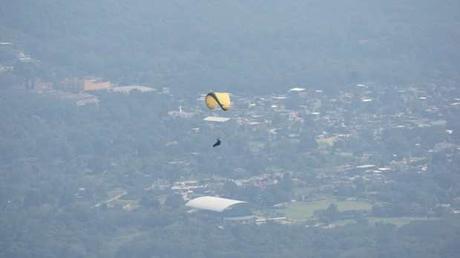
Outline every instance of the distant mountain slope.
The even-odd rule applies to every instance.
[[[376,1],[302,1],[298,0],[286,2],[272,1],[160,1],[143,0],[131,1],[100,0],[96,1],[17,0],[4,2],[0,8],[1,40],[12,40],[29,51],[60,74],[92,74],[116,81],[151,83],[157,86],[170,86],[192,91],[222,88],[252,91],[265,91],[269,88],[287,88],[296,85],[317,85],[321,87],[334,87],[351,82],[373,80],[393,83],[444,78],[459,79],[456,70],[459,64],[458,44],[460,40],[458,31],[460,3],[456,1]]]

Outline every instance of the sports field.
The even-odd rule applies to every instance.
[[[330,204],[336,204],[339,211],[358,210],[370,210],[372,206],[370,203],[363,201],[351,201],[345,200],[343,201],[332,198],[309,202],[295,202],[287,204],[285,208],[281,212],[287,217],[292,220],[297,221],[301,221],[310,220],[314,218],[314,212],[318,210],[322,210],[328,208]]]

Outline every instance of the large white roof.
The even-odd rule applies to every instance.
[[[186,206],[191,208],[198,209],[210,210],[212,211],[221,212],[236,204],[244,203],[248,203],[247,202],[236,200],[224,198],[209,196],[202,196],[204,197],[199,197],[191,200],[186,203]]]

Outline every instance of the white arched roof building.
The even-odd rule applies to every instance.
[[[232,206],[239,204],[245,204],[248,202],[236,200],[218,197],[208,196],[202,196],[204,197],[199,197],[191,200],[186,203],[186,206],[195,209],[208,210],[218,212],[222,212],[224,211],[232,208]]]

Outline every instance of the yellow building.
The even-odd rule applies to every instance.
[[[85,79],[83,82],[83,90],[86,91],[92,91],[108,89],[112,88],[112,86],[111,82],[94,79]]]

